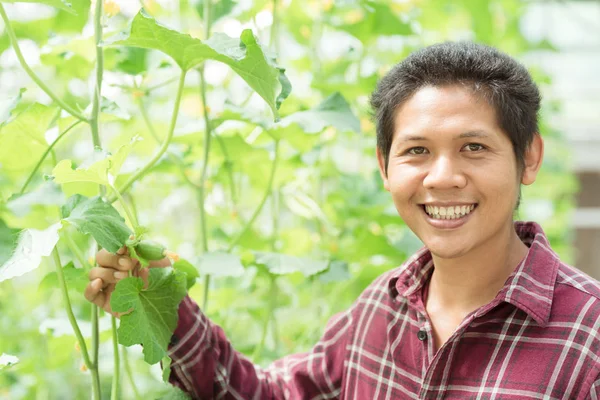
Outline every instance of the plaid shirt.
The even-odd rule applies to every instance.
[[[172,365],[171,383],[201,399],[483,399],[598,399],[600,394],[600,286],[598,282],[562,262],[552,250],[540,226],[533,222],[516,222],[515,227],[522,241],[530,247],[528,254],[511,275],[493,301],[469,314],[443,346],[434,354],[431,325],[424,307],[422,289],[433,271],[431,253],[424,247],[401,266],[378,277],[360,296],[351,308],[330,320],[321,339],[310,352],[284,357],[265,369],[256,366],[247,358],[234,350],[221,329],[205,317],[189,296],[180,304],[179,323],[170,346]]]

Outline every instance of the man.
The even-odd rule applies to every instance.
[[[543,160],[543,142],[538,132],[539,91],[525,68],[506,55],[490,47],[469,43],[445,43],[418,50],[396,66],[382,79],[371,99],[377,125],[377,158],[385,189],[390,192],[400,217],[426,245],[401,266],[380,276],[365,290],[349,310],[331,318],[320,342],[308,353],[287,356],[263,370],[233,349],[222,330],[207,319],[189,297],[180,304],[179,322],[170,346],[172,365],[171,382],[198,398],[263,399],[595,399],[600,396],[600,284],[558,260],[539,225],[533,222],[513,222],[513,213],[520,201],[520,185],[533,183]],[[97,258],[102,267],[91,272],[86,298],[106,308],[113,283],[112,270],[130,270],[136,264],[129,258],[100,251]]]

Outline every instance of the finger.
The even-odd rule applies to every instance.
[[[124,246],[120,248],[117,252],[118,255],[122,255],[126,254],[126,250],[127,250],[126,246]]]
[[[160,260],[150,261],[149,263],[149,267],[153,268],[158,267],[167,267],[171,266],[171,262],[169,258],[164,258]]]
[[[137,261],[132,260],[129,256],[125,255],[121,255],[113,254],[102,248],[96,255],[96,261],[100,266],[112,268],[124,271],[130,270],[137,265]]]
[[[105,311],[109,313],[114,315],[110,305],[110,301],[113,290],[114,292],[115,284],[111,284],[102,292],[105,294],[104,303],[102,306]]]
[[[105,307],[107,303],[107,293],[103,292],[101,289],[103,283],[99,278],[88,285],[85,290],[84,295],[87,299],[96,305],[101,308],[106,309]]]
[[[105,284],[117,283],[120,279],[124,279],[128,276],[128,272],[116,270],[111,268],[100,267],[96,267],[91,269],[89,273],[89,277],[90,281],[92,281],[98,278],[103,280]]]
[[[94,302],[100,293],[103,285],[103,283],[101,279],[96,279],[92,281],[91,281],[86,287],[84,291],[84,296],[88,301],[93,302]]]
[[[147,268],[143,268],[139,270],[138,275],[143,281],[144,285],[144,289],[147,289],[149,281],[148,282],[149,276],[149,269]]]

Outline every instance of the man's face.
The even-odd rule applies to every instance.
[[[382,155],[377,153],[385,188],[391,192],[398,213],[408,226],[434,254],[441,258],[456,258],[464,255],[502,234],[509,232],[507,228],[512,226],[512,215],[517,200],[520,180],[517,175],[517,164],[510,140],[497,123],[495,111],[486,101],[474,95],[464,87],[455,85],[440,87],[426,87],[419,90],[396,111],[394,134],[389,157],[387,177],[385,175]]]

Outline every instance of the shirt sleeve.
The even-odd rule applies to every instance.
[[[221,328],[207,318],[192,299],[186,296],[179,307],[179,322],[169,346],[169,355],[172,359],[170,381],[174,385],[189,393],[193,398],[206,399],[218,398],[223,399],[255,399],[260,400],[329,398],[338,398],[341,390],[346,350],[352,325],[351,310],[335,315],[328,323],[323,336],[314,348],[309,352],[287,356],[263,369],[255,365],[242,354],[234,350]]]
[[[598,378],[591,386],[589,395],[586,399],[593,400],[599,400],[600,398],[600,378]]]

